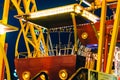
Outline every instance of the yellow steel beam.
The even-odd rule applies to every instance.
[[[30,5],[31,1],[29,0],[25,1],[27,0],[23,0],[24,7],[25,11],[25,13],[29,13],[30,11],[29,7],[30,9]]]
[[[73,23],[74,29],[74,42],[75,52],[77,52],[77,27],[76,23],[75,14],[73,13],[71,13]]]
[[[21,9],[20,7],[21,1],[22,0],[15,1],[17,0],[11,0],[11,1],[15,7],[19,15],[25,14],[24,13]],[[23,32],[22,28],[19,32],[16,42],[15,49],[15,57],[19,57],[17,56],[19,55],[17,49],[18,51],[18,45],[20,37],[22,34],[22,30]],[[25,26],[27,24],[22,24],[22,21],[20,21],[21,26]],[[28,53],[29,51],[30,53],[29,48],[26,48],[28,49]]]
[[[38,38],[38,40],[39,44],[41,40],[45,51],[45,52],[43,56],[48,56],[48,48],[46,46],[44,39],[43,33],[40,33],[41,39]],[[42,32],[42,29],[40,29],[40,32]]]
[[[27,48],[28,56],[28,57],[32,57],[28,43],[26,36],[27,33],[26,33],[24,29],[26,26],[26,25],[29,26],[29,24],[25,23],[23,23],[20,19],[21,29],[18,35],[15,48],[15,57],[18,57],[18,53],[17,48],[18,50],[18,45],[20,37],[22,34],[22,32],[24,37],[26,48]],[[12,2],[16,8],[19,15],[21,15],[25,13],[21,10],[20,5],[20,4],[22,1],[20,0],[17,2],[16,0],[12,0]],[[23,3],[25,10],[26,10],[27,4],[26,6],[27,0],[23,0]],[[28,9],[28,8],[27,7],[27,9]],[[26,12],[27,11],[25,11],[25,12]]]
[[[28,56],[30,59],[32,57],[29,46],[28,42],[26,38],[27,34],[25,31],[26,23],[23,23],[20,19],[21,28],[25,42],[26,48],[27,48]]]
[[[0,68],[1,66],[4,67],[4,66],[2,66],[2,65],[4,65],[5,62],[5,67],[6,67],[7,80],[11,80],[10,69],[9,69],[9,63],[8,63],[8,59],[7,59],[6,53],[5,53],[4,47],[2,46],[2,44],[0,44],[0,59],[2,59],[2,63],[0,63],[1,65],[0,65]],[[0,73],[0,80],[3,80],[2,78],[4,78],[3,75],[1,75],[1,73]],[[4,60],[4,63],[3,63],[3,60]],[[4,71],[4,70],[1,70],[1,71]],[[4,69],[3,67],[2,69]],[[4,57],[2,58],[2,57]],[[0,61],[1,62],[1,61]],[[4,73],[4,72],[3,72]]]
[[[6,32],[5,34],[1,34],[0,37],[0,50],[1,48],[0,53],[0,64],[3,64],[3,58],[5,63],[6,68],[7,78],[7,80],[11,80],[10,75],[10,71],[8,62],[4,49],[5,42]],[[2,23],[7,24],[8,20],[8,16],[9,10],[10,0],[5,0],[4,3],[3,14],[2,19]],[[2,65],[0,65],[0,80],[3,80],[1,79],[2,69]]]
[[[90,4],[92,5],[89,7],[85,7],[84,9],[88,11],[89,11],[101,8],[102,4],[102,2],[105,0],[95,0],[95,5]],[[107,3],[117,2],[119,0],[106,0]]]
[[[108,2],[114,2],[119,0],[105,0]]]
[[[95,4],[97,5],[101,5],[101,3],[105,0],[95,0]],[[109,3],[110,2],[115,2],[119,0],[107,0],[105,1]]]
[[[49,50],[49,39],[50,33],[50,29],[47,29],[47,34],[46,45]]]
[[[35,51],[39,52],[37,51],[39,51],[39,47],[37,41],[36,35],[34,31],[34,25],[30,25],[30,31],[32,38],[33,43],[37,46],[34,47],[36,47]],[[36,50],[36,49],[37,49],[38,50]],[[40,57],[40,56],[39,55],[39,57]]]
[[[100,34],[98,42],[98,54],[97,65],[97,69],[96,67],[97,71],[100,71],[101,70],[101,66],[102,62],[101,64],[102,60],[103,48],[104,44],[105,34],[105,28],[106,14],[106,0],[103,0],[102,5],[101,17],[100,22]]]
[[[16,58],[18,55],[18,50],[17,52],[18,46],[18,45],[20,37],[22,34],[22,32],[24,37],[26,48],[27,48],[28,56],[29,57],[31,57],[30,49],[28,43],[29,43],[33,46],[35,51],[33,52],[35,52],[34,55],[38,55],[35,57],[39,57],[41,52],[39,48],[40,46],[40,44],[38,44],[41,40],[46,51],[47,56],[48,54],[48,53],[47,49],[45,45],[44,37],[42,31],[41,27],[40,29],[39,27],[40,34],[38,38],[37,39],[35,32],[34,31],[35,27],[37,30],[39,28],[36,28],[37,27],[32,24],[26,23],[25,23],[21,21],[20,20],[21,28],[21,29],[18,35],[17,42],[16,40],[15,54]],[[28,13],[37,11],[37,8],[35,0],[23,0],[15,1],[17,0],[12,0],[12,1],[16,8],[19,15],[22,15],[24,13]],[[32,40],[29,40],[29,38],[27,38],[28,29],[29,31],[30,29],[30,33],[32,37]],[[25,12],[22,11],[20,7],[20,3],[23,2],[23,6],[25,10]],[[23,30],[26,28],[27,30]],[[32,7],[31,5],[32,3]]]
[[[117,8],[116,11],[115,20],[113,26],[112,38],[111,39],[109,52],[107,62],[108,60],[106,68],[106,73],[110,73],[112,68],[113,59],[114,55],[114,51],[116,44],[118,32],[119,28],[120,18],[120,0],[118,0]]]
[[[17,49],[18,49],[18,45],[20,37],[22,33],[22,30],[20,30],[16,40],[15,51],[15,57],[17,58],[19,55]]]
[[[33,12],[37,11],[37,6],[35,0],[31,0],[31,1],[34,5],[32,7],[31,12]]]
[[[26,11],[27,8],[28,10],[26,3],[27,5],[27,0],[22,0],[25,11]],[[29,1],[30,1],[31,0],[29,0]]]
[[[18,1],[16,0],[11,0],[11,1],[17,10],[18,14],[24,14],[24,13],[21,9],[20,7],[20,3],[21,1],[16,2]]]
[[[99,39],[99,36],[94,24],[92,23],[90,23],[91,26],[94,32],[97,39]]]

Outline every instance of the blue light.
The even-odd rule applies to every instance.
[[[98,46],[98,44],[88,44],[87,47],[90,48],[97,48]]]
[[[18,78],[18,76],[15,68],[13,75],[14,75],[14,77]]]

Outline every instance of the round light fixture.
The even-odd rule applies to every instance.
[[[22,76],[23,80],[30,80],[30,72],[28,71],[24,71],[22,74]]]
[[[88,37],[88,33],[87,32],[83,32],[81,35],[82,39],[87,39]]]
[[[66,70],[64,69],[63,69],[59,71],[59,76],[61,80],[66,80],[68,78],[68,74]]]

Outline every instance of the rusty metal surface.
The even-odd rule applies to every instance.
[[[47,73],[49,77],[49,80],[60,80],[59,75],[60,74],[58,74],[61,69],[66,69],[66,70],[68,73],[68,77],[69,77],[75,72],[76,60],[76,56],[74,55],[69,55],[67,56],[51,56],[47,57],[33,58],[26,58],[28,59],[23,58],[19,59],[15,59],[15,65],[19,79],[22,80],[23,80],[22,77],[22,73],[25,71],[29,71],[31,74],[31,78],[41,71],[45,71],[49,72]]]
[[[94,31],[91,25],[89,23],[87,24],[82,24],[78,26],[77,27],[78,38],[80,39],[80,43],[81,41],[83,45],[92,44],[98,44],[98,41]],[[108,38],[110,43],[111,37],[111,32],[113,28],[113,24],[114,20],[107,20],[106,23],[106,27],[105,25],[106,29],[106,35],[110,36]],[[94,24],[96,29],[99,35],[100,22],[98,22]],[[86,39],[82,39],[81,35],[82,35],[83,32],[85,32],[89,35],[88,36]],[[118,34],[117,42],[120,42],[120,28]]]

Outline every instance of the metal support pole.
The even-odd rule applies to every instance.
[[[75,54],[77,51],[77,27],[76,23],[75,14],[73,13],[71,13],[73,23],[74,31],[74,42]]]
[[[36,51],[35,49],[36,53],[34,53],[34,57],[40,57],[40,53],[38,53],[39,49],[39,44],[38,46],[36,35],[34,31],[34,27],[33,26],[35,25],[30,25],[30,31],[32,38],[33,43],[37,46],[34,47],[36,47]]]
[[[1,63],[0,68],[0,80],[2,80],[1,77],[2,79],[1,73],[2,75],[2,70],[3,58],[5,63],[6,68],[7,78],[7,80],[11,80],[10,75],[10,71],[8,62],[4,49],[5,42],[6,32],[5,34],[1,34],[0,37],[0,50],[1,48],[0,53],[1,53],[0,56],[0,65]],[[10,0],[6,0],[4,1],[3,14],[2,19],[2,23],[7,24],[8,19],[8,15],[9,11]]]
[[[97,68],[97,71],[100,71],[101,70],[102,58],[103,49],[104,43],[105,32],[105,28],[106,14],[106,0],[103,0],[102,5],[101,17],[100,26],[100,34],[98,42],[98,55],[97,66],[96,70]]]
[[[92,23],[90,23],[90,24],[92,28],[95,33],[97,40],[99,39],[99,36],[96,29],[94,24]]]
[[[107,61],[108,53],[108,44],[109,32],[107,28],[106,29],[106,33],[105,40],[105,44],[104,57],[104,61],[103,64],[104,62],[103,69],[103,70],[105,73]]]
[[[114,55],[114,51],[116,44],[118,32],[119,28],[120,18],[120,0],[118,0],[118,2],[116,12],[115,20],[113,26],[112,38],[111,39],[109,52],[107,61],[109,62],[107,62],[106,73],[111,73],[112,65]]]

